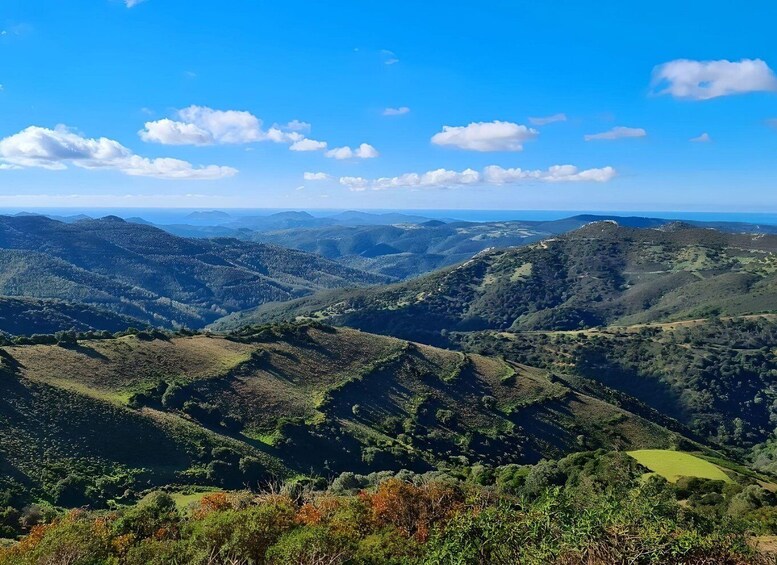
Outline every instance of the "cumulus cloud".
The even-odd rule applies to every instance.
[[[524,181],[536,180],[546,182],[606,182],[611,180],[617,175],[614,167],[593,168],[580,171],[575,165],[556,165],[544,170],[526,170],[519,168],[503,168],[499,166],[489,166],[484,169],[483,178],[489,184],[509,184]]]
[[[290,150],[295,151],[305,152],[310,151],[316,151],[326,149],[328,143],[307,138],[305,138],[300,140],[293,143],[289,148]]]
[[[589,134],[584,136],[584,141],[605,140],[613,140],[627,138],[639,138],[647,136],[647,131],[641,128],[622,127],[615,127],[607,131],[595,134]]]
[[[357,192],[365,191],[369,186],[370,182],[366,179],[361,177],[356,177],[348,176],[346,177],[341,177],[339,181],[341,185],[348,187],[350,191]]]
[[[406,114],[410,112],[410,108],[406,106],[396,108],[390,107],[384,109],[383,114],[385,116],[397,116]]]
[[[668,62],[656,67],[653,72],[652,86],[657,94],[668,94],[676,98],[695,100],[705,100],[729,95],[761,91],[777,91],[777,78],[774,73],[762,59],[744,59],[740,61],[719,60],[711,61],[700,61],[681,59]]]
[[[0,161],[4,168],[42,168],[52,170],[65,170],[68,164],[85,169],[105,169],[116,170],[131,176],[141,176],[165,179],[211,180],[232,176],[238,172],[235,168],[212,165],[197,168],[187,161],[169,158],[158,158],[152,159],[139,156],[118,142],[107,138],[86,138],[63,126],[58,126],[54,129],[31,126],[18,133],[0,140]]]
[[[233,110],[216,110],[206,107],[194,105],[176,112],[176,119],[164,119],[146,122],[144,129],[138,132],[143,141],[168,145],[193,145],[198,146],[254,143],[265,141],[290,145],[290,149],[296,151],[313,151],[326,149],[326,143],[306,138],[301,132],[309,132],[310,124],[298,120],[294,120],[285,125],[274,125],[267,129],[263,129],[261,120],[250,112]]]
[[[145,129],[139,132],[142,141],[158,143],[165,145],[210,145],[215,143],[213,135],[211,133],[192,123],[186,123],[165,118],[157,121],[146,122]]]
[[[431,138],[431,143],[442,146],[450,146],[468,150],[485,152],[500,151],[522,151],[524,142],[537,138],[538,131],[516,123],[501,121],[471,123],[466,126],[444,126],[442,130]]]
[[[533,125],[538,126],[542,126],[558,122],[563,122],[567,121],[567,116],[563,113],[559,113],[548,116],[542,117],[530,117],[529,122]]]
[[[304,180],[309,181],[319,181],[328,180],[331,178],[329,174],[322,172],[305,172],[303,175]]]
[[[352,191],[381,190],[397,188],[448,188],[471,185],[501,185],[535,181],[551,183],[570,182],[608,182],[617,175],[613,167],[596,168],[581,170],[572,165],[555,165],[546,170],[526,170],[519,168],[503,168],[499,166],[489,166],[484,168],[482,173],[472,169],[457,171],[439,169],[422,173],[408,173],[394,177],[385,177],[374,179],[366,179],[362,177],[343,177],[339,179],[340,184]]]
[[[283,128],[290,131],[305,132],[309,132],[311,128],[311,124],[309,123],[298,120],[295,119],[287,123]]]
[[[333,148],[325,153],[326,157],[340,160],[356,158],[361,159],[368,159],[378,157],[379,153],[374,147],[366,143],[362,143],[358,148],[354,149],[348,146]]]
[[[705,132],[698,136],[690,139],[691,142],[702,143],[711,142],[712,140],[709,134]]]

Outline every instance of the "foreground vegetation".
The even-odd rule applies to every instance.
[[[416,475],[408,472],[363,476],[345,473],[322,492],[294,482],[272,492],[256,494],[245,491],[208,493],[183,512],[168,493],[156,491],[134,506],[107,512],[71,511],[32,526],[23,540],[0,552],[0,565],[49,563],[150,565],[157,564],[282,564],[459,563],[464,564],[517,563],[768,563],[770,557],[759,550],[757,536],[776,532],[777,518],[774,495],[758,485],[684,478],[673,485],[657,477],[643,478],[644,469],[624,453],[586,453],[530,467],[462,468],[456,472]]]
[[[568,387],[547,371],[493,357],[448,351],[391,338],[315,324],[252,327],[230,336],[170,334],[154,331],[76,336],[68,333],[15,339],[0,350],[0,505],[20,510],[36,502],[68,507],[90,506],[100,508],[133,503],[147,488],[171,486],[234,488],[311,473],[326,477],[346,471],[361,473],[405,469],[421,472],[465,465],[527,464],[585,449],[627,449],[679,447],[703,449],[685,436],[634,413]]]

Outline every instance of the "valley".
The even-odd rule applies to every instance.
[[[239,497],[260,496],[240,507],[259,511],[268,504],[261,493],[276,484],[286,493],[289,513],[309,512],[329,496],[356,497],[358,492],[380,493],[388,484],[471,490],[472,497],[495,489],[513,509],[516,495],[534,500],[545,491],[572,498],[619,492],[620,485],[656,485],[662,495],[717,520],[731,511],[757,531],[772,532],[770,525],[773,491],[777,490],[777,236],[721,232],[671,222],[648,228],[628,227],[606,220],[519,246],[485,249],[455,265],[397,283],[406,276],[370,273],[308,252],[237,239],[188,239],[117,218],[64,222],[31,216],[0,221],[0,285],[19,295],[0,300],[0,528],[10,537],[30,533],[28,514],[88,506],[97,513],[117,510],[122,517],[150,504],[170,504],[179,528],[195,527],[211,500],[220,500],[216,513],[236,511]],[[618,480],[605,469],[617,460]],[[370,509],[372,493],[357,496]],[[427,537],[414,551],[428,551]],[[65,522],[52,522],[52,536]]]

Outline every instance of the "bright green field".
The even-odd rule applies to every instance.
[[[197,503],[205,496],[214,492],[220,492],[214,489],[212,490],[207,490],[188,493],[172,493],[171,496],[175,502],[179,510],[186,511],[193,503]]]
[[[731,482],[733,481],[716,465],[687,453],[668,450],[639,450],[626,452],[641,464],[671,482],[676,482],[681,476],[694,477]]]

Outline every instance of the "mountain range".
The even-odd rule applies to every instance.
[[[610,324],[634,324],[655,321],[773,312],[777,303],[777,236],[758,234],[735,234],[674,223],[651,229],[623,227],[612,221],[592,223],[568,234],[523,247],[486,251],[459,265],[395,285],[361,290],[325,292],[308,298],[234,314],[213,324],[215,329],[226,329],[252,323],[307,317],[408,339],[445,344],[445,332],[483,330],[570,330]]]
[[[132,318],[140,323],[164,327],[201,327],[223,315],[267,302],[286,300],[324,289],[386,282],[387,278],[347,267],[313,254],[227,238],[209,240],[180,238],[153,226],[127,222],[116,217],[65,223],[40,216],[0,216],[0,295],[59,300],[83,304]]]
[[[337,477],[340,483],[393,474],[472,477],[507,476],[517,485],[531,485],[536,474],[540,485],[555,485],[550,462],[584,450],[594,467],[615,452],[658,449],[660,459],[680,449],[712,463],[724,482],[735,475],[737,488],[771,489],[777,473],[777,349],[777,236],[710,229],[679,222],[577,218],[539,227],[515,222],[504,226],[434,221],[392,226],[333,226],[266,232],[267,237],[296,237],[299,244],[346,258],[380,259],[389,246],[418,260],[439,248],[445,261],[459,253],[463,262],[404,280],[355,268],[314,253],[231,237],[185,238],[144,223],[111,217],[65,222],[27,215],[0,219],[0,404],[0,500],[11,509],[0,512],[0,525],[8,532],[28,531],[7,521],[32,505],[105,508],[132,505],[151,488],[183,493],[258,487],[272,481],[301,481],[296,488]],[[483,238],[499,244],[478,249]],[[337,232],[349,234],[333,247]]]
[[[657,228],[675,222],[667,219],[632,216],[580,215],[549,221],[523,221],[469,222],[450,219],[442,220],[399,214],[373,214],[361,212],[349,212],[318,218],[304,212],[284,212],[266,216],[227,220],[211,213],[198,212],[211,219],[200,223],[200,215],[190,224],[163,225],[159,227],[177,235],[188,237],[233,237],[250,241],[275,244],[318,254],[346,265],[399,279],[405,279],[461,262],[482,250],[523,245],[572,231],[596,221],[617,221],[620,226],[639,228]],[[730,222],[690,222],[689,225],[734,233],[777,234],[777,226]]]

